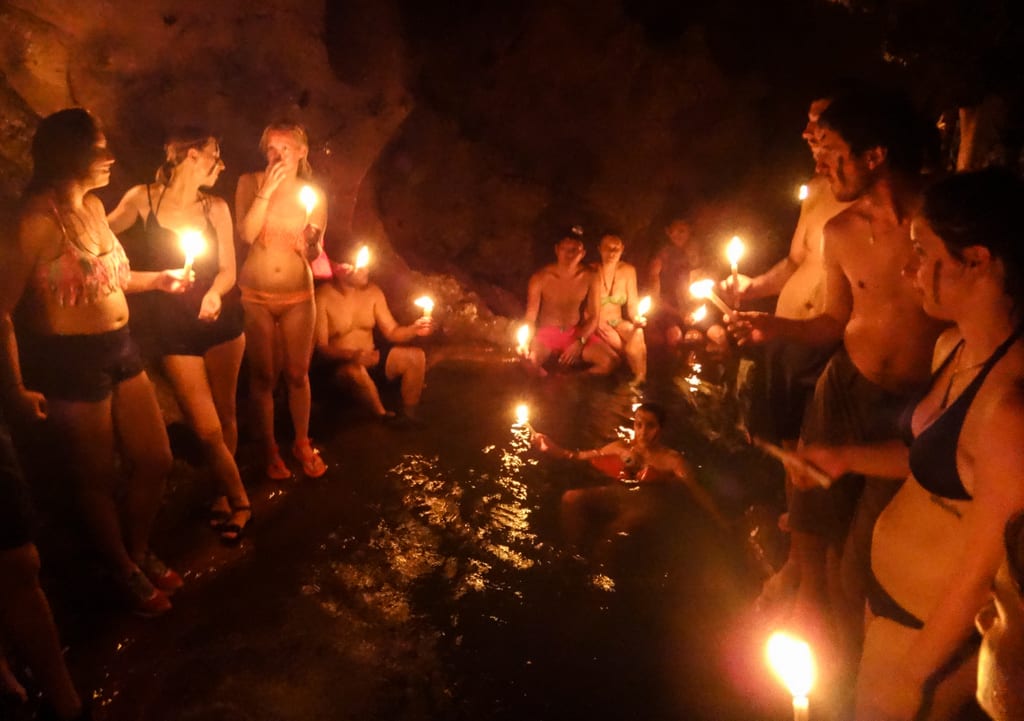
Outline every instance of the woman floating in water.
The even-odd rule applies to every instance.
[[[617,533],[626,533],[642,525],[656,509],[646,502],[648,497],[636,498],[633,491],[652,487],[685,486],[700,506],[722,527],[727,525],[712,498],[698,483],[694,469],[683,454],[663,444],[660,438],[666,416],[664,409],[657,403],[642,403],[634,413],[634,438],[630,441],[618,439],[598,449],[571,451],[560,446],[543,433],[533,433],[532,445],[543,453],[566,459],[586,461],[610,477],[629,482],[567,491],[562,498],[563,519],[570,541],[579,542],[594,518],[610,518],[603,535],[609,537]]]

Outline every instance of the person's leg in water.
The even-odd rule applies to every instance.
[[[417,411],[425,382],[426,358],[424,351],[419,347],[399,346],[391,349],[388,353],[385,363],[385,373],[388,380],[400,379],[404,414],[411,419],[417,418]]]
[[[82,711],[82,702],[75,689],[63,657],[57,631],[47,599],[39,583],[39,556],[34,544],[29,543],[17,548],[0,551],[0,584],[5,590],[0,596],[0,629],[3,637],[32,671],[46,702],[50,705],[58,718],[70,720],[78,717]]]

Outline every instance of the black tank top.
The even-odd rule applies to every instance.
[[[909,428],[914,404],[904,418],[906,438],[911,438],[909,457],[910,469],[918,483],[926,490],[938,496],[953,500],[972,500],[959,475],[956,462],[958,441],[968,410],[988,374],[1024,331],[1024,326],[1020,326],[995,350],[985,362],[978,374],[951,405],[915,438]],[[962,340],[944,362],[936,374],[940,374],[955,356],[963,342]]]

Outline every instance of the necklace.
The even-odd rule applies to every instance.
[[[957,355],[954,368],[951,373],[941,400],[939,406],[940,410],[945,410],[948,406],[954,382],[962,374],[977,370],[984,366],[987,361],[983,361],[963,368],[959,367],[962,356],[964,346],[960,345]]]
[[[605,280],[605,271],[602,265],[601,272],[601,279],[602,287],[605,292],[605,296],[611,297],[614,286],[615,280],[615,269],[613,268],[611,283],[607,283]]]

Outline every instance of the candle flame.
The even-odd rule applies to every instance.
[[[803,201],[807,199],[809,192],[808,186],[806,184],[802,184],[799,188],[798,193],[798,200]]]
[[[429,315],[432,311],[434,307],[434,302],[429,296],[422,296],[414,301],[414,305],[422,309],[424,313]]]
[[[691,284],[689,289],[692,296],[699,299],[709,299],[713,292],[714,281],[711,279],[704,279]]]
[[[705,320],[708,314],[708,310],[706,304],[702,304],[691,314],[691,318],[693,323],[700,323],[701,321]]]
[[[304,185],[300,190],[299,195],[299,199],[305,208],[307,216],[312,213],[312,211],[318,203],[318,196],[316,191],[309,185]]]
[[[652,301],[650,296],[645,296],[638,302],[638,315],[642,317],[646,316],[649,311],[651,307]]]
[[[204,253],[206,249],[206,241],[201,231],[190,229],[180,233],[180,245],[187,262]]]
[[[733,236],[729,242],[726,249],[726,254],[729,261],[732,266],[736,266],[745,253],[745,247],[743,241],[739,236]]]
[[[516,425],[521,426],[526,426],[530,420],[530,411],[529,406],[525,403],[520,403],[515,408]]]
[[[519,347],[525,349],[528,345],[530,337],[530,330],[528,324],[523,324],[518,329],[516,335],[517,342]]]
[[[782,632],[775,632],[768,640],[766,650],[769,663],[773,671],[784,683],[794,698],[806,698],[813,685],[815,674],[815,664],[809,645],[801,640]]]
[[[366,267],[369,265],[370,257],[370,252],[368,246],[363,245],[357,253],[355,263],[355,269],[358,270]]]

